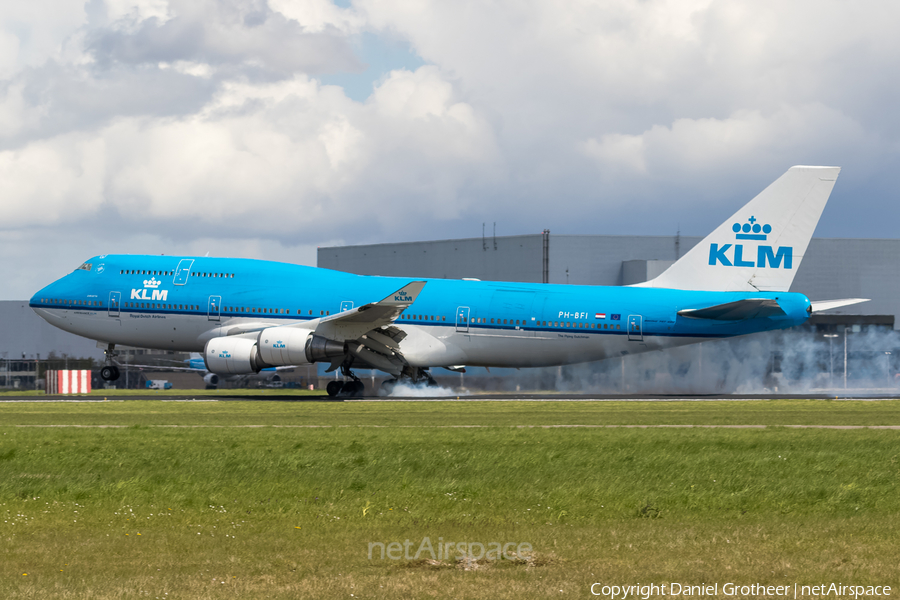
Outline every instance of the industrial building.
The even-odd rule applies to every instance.
[[[367,275],[446,278],[452,279],[473,278],[484,280],[586,285],[617,286],[639,283],[654,278],[704,238],[699,237],[663,236],[552,235],[546,231],[542,234],[516,236],[319,248],[317,258],[319,267]],[[805,294],[812,300],[860,297],[871,298],[870,302],[835,310],[831,313],[891,317],[894,326],[900,311],[900,240],[812,238],[790,291]]]
[[[872,301],[814,316],[803,327],[669,351],[605,361],[591,365],[538,370],[514,377],[517,386],[644,392],[682,390],[686,393],[752,391],[764,389],[847,387],[866,388],[893,388],[900,368],[900,335],[896,331],[900,309],[900,240],[813,238],[790,289],[816,300],[862,297]],[[618,286],[643,282],[656,277],[703,238],[672,236],[552,235],[546,230],[542,234],[318,248],[317,266],[364,275],[490,280],[564,284]]]

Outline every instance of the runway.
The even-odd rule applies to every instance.
[[[182,394],[156,394],[150,393],[138,395],[112,393],[103,395],[79,396],[49,395],[44,396],[24,395],[20,396],[10,395],[0,397],[0,402],[109,402],[153,400],[175,402],[230,402],[253,401],[298,402],[509,402],[691,402],[717,401],[806,400],[873,401],[900,399],[900,393],[893,390],[888,393],[864,390],[851,390],[841,393],[782,394],[662,395],[636,394],[567,394],[545,393],[493,393],[438,395],[371,397],[333,398],[323,395],[269,394],[239,394],[192,395],[189,390]]]

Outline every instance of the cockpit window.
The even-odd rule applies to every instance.
[[[89,271],[93,268],[91,263],[84,263],[75,270],[82,270]]]

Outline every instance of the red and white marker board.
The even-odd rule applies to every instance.
[[[46,385],[45,389],[47,394],[88,394],[91,390],[91,370],[49,370],[45,372],[46,380]]]

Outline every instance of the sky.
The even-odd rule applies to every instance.
[[[900,3],[887,1],[580,0],[416,0],[88,0],[33,0],[0,5],[0,299],[23,299],[97,254],[134,253],[249,257],[315,265],[317,247],[481,236],[483,222],[500,235],[534,234],[548,227],[553,234],[705,235],[794,164],[838,165],[844,168],[816,232],[817,237],[894,237],[900,210],[895,174],[900,160],[900,36]]]

